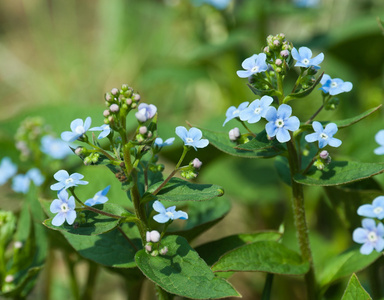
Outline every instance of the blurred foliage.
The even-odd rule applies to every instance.
[[[143,102],[155,104],[158,108],[160,124],[159,135],[164,138],[175,136],[174,128],[188,120],[193,124],[214,130],[229,131],[230,126],[221,127],[228,106],[255,99],[253,94],[235,72],[246,57],[261,51],[267,35],[282,32],[298,47],[305,44],[317,53],[323,52],[326,57],[321,69],[332,77],[340,77],[355,84],[351,93],[341,95],[338,110],[321,112],[319,118],[338,120],[351,117],[382,103],[384,96],[384,32],[381,24],[384,19],[384,4],[382,0],[323,0],[314,8],[298,8],[289,0],[234,0],[226,10],[220,11],[208,5],[194,6],[187,0],[82,0],[15,0],[0,2],[0,134],[0,158],[7,155],[15,161],[18,156],[14,147],[14,135],[22,120],[29,116],[42,116],[56,134],[68,129],[72,119],[91,116],[95,127],[102,122],[103,93],[125,81],[141,93]],[[287,187],[279,181],[271,159],[250,164],[248,159],[234,159],[224,155],[211,147],[200,152],[204,164],[201,173],[202,180],[224,186],[226,193],[233,201],[233,211],[208,236],[217,238],[231,234],[259,229],[278,229],[285,219],[290,220],[290,208],[285,195]],[[327,259],[324,249],[336,255],[351,245],[350,229],[357,221],[349,218],[348,212],[336,213],[346,204],[327,197],[328,191],[316,188],[306,191],[309,226],[314,233],[312,239],[316,266]],[[372,154],[376,144],[373,138],[377,131],[384,128],[382,109],[360,123],[340,132],[344,157],[366,162],[383,162],[383,158]],[[282,299],[282,292],[288,289],[299,300],[301,284],[298,280],[277,278],[276,283],[285,287],[273,292],[274,299]],[[19,209],[21,197],[12,196],[8,186],[2,186],[0,190],[2,197],[0,208]],[[238,291],[254,299],[259,299],[262,287],[249,276]],[[106,179],[100,177],[105,175],[95,167],[97,178],[83,193],[91,194],[95,186],[109,182],[115,185],[112,174]],[[328,292],[327,299],[340,299],[348,279],[344,283],[334,285]],[[54,278],[54,299],[68,299],[68,291]],[[293,249],[297,247],[293,228],[287,227],[283,243]],[[340,196],[352,201],[358,186],[349,186],[339,190]],[[298,101],[291,104],[303,119],[310,117],[307,106]],[[176,147],[171,147],[162,159],[167,163],[174,164]],[[376,178],[371,194],[378,194],[384,181],[384,175]],[[102,291],[95,299],[120,299],[121,295]],[[320,91],[318,97],[311,95],[308,99],[313,107],[320,106]],[[120,190],[111,188],[111,198],[119,199]],[[366,288],[367,275],[359,276],[359,279]],[[39,291],[31,295],[39,300]],[[112,276],[109,280],[118,280]]]

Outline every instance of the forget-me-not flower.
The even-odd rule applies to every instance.
[[[318,141],[319,143],[319,148],[322,148],[328,145],[332,146],[333,147],[339,147],[342,143],[342,141],[338,139],[333,137],[333,136],[338,130],[337,125],[334,123],[328,123],[324,129],[320,122],[315,121],[311,124],[315,132],[307,135],[305,136],[305,140],[308,142],[313,142]]]
[[[380,131],[376,133],[375,137],[375,141],[381,146],[375,149],[374,148],[374,153],[378,155],[383,155],[384,153],[384,130],[380,130]]]
[[[384,196],[378,196],[373,200],[372,204],[365,204],[359,207],[357,211],[357,214],[361,216],[373,218],[376,218],[380,220],[384,218]]]
[[[5,157],[1,160],[0,167],[0,185],[1,185],[5,184],[8,180],[10,178],[16,174],[17,172],[17,165],[14,164],[9,157]]]
[[[249,106],[240,112],[239,116],[241,121],[246,121],[251,124],[254,123],[258,122],[263,116],[264,118],[266,114],[268,109],[272,103],[273,102],[273,98],[269,96],[263,96],[260,100],[258,99],[254,100]]]
[[[53,200],[53,201],[50,206],[50,211],[53,213],[57,213],[57,214],[52,220],[52,225],[57,226],[61,226],[66,220],[69,225],[73,224],[76,218],[75,204],[75,200],[73,196],[72,196],[68,198],[68,192],[64,189],[58,193],[58,199]]]
[[[239,117],[240,113],[248,107],[249,102],[244,102],[240,104],[238,108],[237,108],[234,106],[229,107],[226,112],[226,118],[223,124],[223,126],[229,121],[235,118]]]
[[[192,146],[196,151],[197,149],[195,148],[202,148],[206,147],[209,143],[210,142],[206,139],[202,139],[202,134],[201,130],[197,129],[198,128],[192,127],[189,131],[184,127],[179,125],[176,129],[176,133],[183,141],[186,147],[187,146]]]
[[[36,185],[34,186],[40,186],[44,182],[45,178],[41,173],[41,171],[37,168],[32,168],[25,174],[19,174],[14,177],[12,181],[12,189],[16,192],[18,192],[26,194],[29,190],[30,185],[31,181]]]
[[[341,79],[337,78],[332,79],[329,75],[325,74],[324,74],[320,82],[323,86],[319,89],[326,93],[328,93],[333,96],[339,94],[343,92],[347,92],[351,91],[353,86],[351,82],[345,82]]]
[[[312,59],[312,52],[309,48],[305,47],[300,47],[298,51],[296,48],[292,49],[291,53],[293,58],[297,61],[295,65],[296,66],[301,67],[308,68],[312,66],[316,69],[320,69],[320,66],[318,66],[324,59],[324,55],[325,54],[321,53]]]
[[[172,206],[167,208],[166,209],[160,201],[156,200],[153,204],[153,208],[156,212],[160,213],[152,217],[154,220],[159,223],[165,223],[171,220],[180,219],[188,219],[188,215],[186,212],[180,211],[176,211],[176,206]]]
[[[135,113],[136,118],[141,122],[145,122],[149,119],[153,118],[155,115],[157,111],[157,107],[155,105],[151,104],[149,105],[145,103],[141,103],[138,107],[138,112]]]
[[[255,54],[250,57],[246,59],[242,62],[242,67],[246,70],[239,70],[237,71],[237,75],[241,78],[245,78],[249,77],[254,74],[264,72],[268,69],[268,66],[266,62],[266,55],[265,53],[261,53],[259,54]]]
[[[292,108],[286,104],[281,104],[277,110],[275,107],[270,107],[266,113],[265,117],[269,123],[267,123],[265,127],[267,134],[271,137],[276,136],[276,139],[281,143],[289,141],[291,137],[288,131],[294,131],[298,130],[300,126],[300,122],[298,118],[294,116],[291,117],[292,112]]]
[[[165,146],[169,146],[172,145],[175,139],[174,137],[170,138],[169,138],[163,142],[163,139],[159,137],[157,138],[156,138],[154,142],[154,146],[159,147],[157,148],[161,148]]]
[[[91,131],[101,131],[100,135],[99,133],[98,139],[101,139],[106,137],[110,134],[111,130],[110,126],[108,124],[104,124],[99,127],[94,127],[88,130]]]
[[[103,204],[107,202],[108,200],[108,198],[106,196],[110,188],[110,185],[108,186],[102,190],[96,193],[93,198],[89,199],[84,202],[85,205],[92,206],[98,204]]]
[[[59,182],[50,186],[51,190],[55,190],[59,191],[60,190],[65,189],[79,185],[85,185],[89,182],[80,180],[84,177],[83,175],[78,173],[74,173],[70,175],[69,174],[66,170],[60,170],[54,174],[54,178]]]
[[[83,136],[88,130],[90,128],[91,122],[91,118],[87,117],[84,122],[82,119],[76,119],[72,121],[70,127],[72,131],[68,131],[62,132],[61,136],[62,140],[66,141],[67,142],[72,142]]]
[[[42,137],[41,142],[41,151],[55,159],[62,159],[73,153],[66,142],[65,143],[62,139],[51,137],[53,136],[47,135]]]
[[[384,228],[383,224],[379,222],[376,227],[376,222],[372,219],[362,219],[362,228],[360,227],[354,230],[353,235],[353,240],[357,243],[363,244],[359,251],[363,254],[367,255],[371,253],[374,249],[380,253],[384,248]]]

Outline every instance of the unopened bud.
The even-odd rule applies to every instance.
[[[274,40],[273,43],[274,46],[279,46],[280,44],[279,40]]]
[[[321,151],[319,155],[321,157],[319,158],[326,159],[327,159],[329,155],[328,151],[326,150],[322,150],[324,151]]]
[[[145,135],[148,131],[147,127],[145,126],[141,126],[139,129],[139,133],[143,135]]]
[[[265,53],[269,53],[269,51],[270,51],[268,46],[264,48],[263,52]]]
[[[14,281],[14,276],[11,275],[7,275],[4,280],[6,283],[10,283]]]
[[[123,91],[127,91],[129,88],[128,84],[122,84],[121,90],[122,89]]]
[[[75,150],[75,154],[79,156],[83,153],[83,147],[77,147]]]
[[[168,247],[166,246],[161,249],[160,250],[160,254],[162,255],[166,255],[168,251]]]
[[[18,249],[22,248],[23,244],[22,242],[18,241],[17,240],[14,244],[14,248]]]
[[[155,257],[159,255],[159,254],[158,250],[154,250],[151,254],[154,258]]]
[[[160,238],[160,233],[158,231],[155,230],[146,232],[146,241],[148,242],[152,242],[156,243],[159,242]]]
[[[119,107],[117,104],[112,104],[110,107],[110,111],[114,113],[118,112],[120,108]]]
[[[229,139],[232,141],[236,141],[240,136],[240,132],[239,128],[236,127],[232,129],[229,132]]]
[[[105,100],[108,102],[112,100],[113,98],[113,97],[110,93],[106,93],[105,96]]]
[[[197,158],[195,158],[192,162],[192,166],[196,169],[200,169],[201,165],[202,167],[202,162]]]
[[[103,116],[106,117],[108,117],[110,114],[109,110],[104,110],[103,112]]]
[[[127,98],[126,100],[126,104],[129,105],[133,104],[132,103],[132,99],[131,98]]]
[[[275,63],[278,67],[279,66],[282,64],[282,60],[280,59],[276,59]]]
[[[153,251],[152,250],[152,245],[148,243],[145,245],[145,250],[149,252]]]
[[[132,96],[132,99],[135,101],[139,102],[141,98],[142,97],[138,94],[134,93]]]
[[[116,88],[113,88],[111,91],[112,95],[116,96],[119,92],[120,91]]]

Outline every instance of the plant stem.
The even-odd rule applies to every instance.
[[[291,179],[292,193],[293,199],[292,197],[293,212],[295,224],[301,255],[304,261],[308,261],[309,265],[309,271],[305,274],[305,278],[307,289],[307,299],[310,300],[317,299],[316,292],[316,286],[313,261],[310,245],[308,230],[306,221],[304,199],[303,186],[292,179],[300,170],[300,166],[296,149],[292,138],[287,144],[289,165],[290,167]]]
[[[273,273],[267,273],[262,295],[262,300],[270,300],[272,287],[274,275]]]
[[[324,106],[324,104],[322,104],[318,110],[304,123],[307,124],[308,124],[313,121],[314,118],[320,113]]]
[[[88,262],[89,266],[87,280],[86,284],[85,285],[85,289],[82,295],[81,299],[83,300],[92,299],[93,297],[93,292],[95,288],[96,279],[98,274],[99,268],[99,267],[97,264],[90,261]]]
[[[77,282],[75,270],[75,264],[69,256],[64,253],[64,258],[67,264],[68,269],[69,273],[70,285],[73,297],[73,299],[78,300],[80,299],[79,291],[79,287]]]
[[[118,227],[117,227],[119,231],[130,244],[137,252],[138,250],[136,246],[135,246],[131,240],[122,229],[119,225]]]

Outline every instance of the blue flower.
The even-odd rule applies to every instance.
[[[319,4],[319,0],[294,0],[294,4],[299,7],[307,7],[307,8],[311,7],[315,7]]]
[[[91,124],[91,118],[87,117],[85,121],[85,122],[81,119],[76,119],[72,121],[70,127],[72,131],[68,131],[62,132],[61,136],[62,140],[63,140],[67,142],[72,142],[83,136],[88,130]]]
[[[329,75],[325,74],[324,74],[320,82],[323,86],[319,89],[326,93],[328,93],[331,95],[335,95],[339,94],[343,92],[347,92],[351,91],[353,86],[351,82],[345,82],[341,79],[337,78],[332,79]]]
[[[380,220],[384,218],[384,196],[378,196],[373,200],[372,204],[365,204],[359,207],[357,211],[357,214],[361,216],[373,218],[376,218]]]
[[[152,217],[154,220],[159,223],[165,223],[171,220],[180,219],[188,219],[188,214],[182,211],[176,211],[176,206],[172,206],[166,209],[160,201],[156,200],[153,204],[153,208],[156,212],[160,213]]]
[[[88,130],[91,131],[103,131],[99,134],[98,139],[100,139],[107,137],[110,134],[111,130],[110,126],[108,124],[104,124],[99,127],[94,127]]]
[[[376,142],[381,146],[375,149],[374,148],[374,153],[378,155],[383,155],[384,153],[384,130],[380,130],[380,131],[376,133],[375,138]]]
[[[301,67],[308,68],[312,66],[316,69],[320,69],[319,65],[324,59],[324,55],[325,54],[321,53],[312,59],[312,52],[309,48],[305,47],[300,47],[298,52],[296,48],[292,49],[291,53],[293,58],[297,61],[295,65],[296,66]]]
[[[266,114],[268,109],[272,103],[273,102],[273,98],[269,96],[263,96],[260,100],[258,99],[254,100],[247,108],[240,112],[239,116],[241,121],[246,121],[251,124],[254,123],[258,122],[261,118],[261,117],[265,117]]]
[[[68,197],[68,192],[65,190],[61,190],[58,194],[58,199],[53,200],[53,201],[50,206],[50,211],[53,213],[57,213],[57,214],[52,220],[52,225],[57,226],[61,226],[66,220],[69,225],[73,224],[76,218],[75,204],[75,200],[73,196],[69,197],[69,200]]]
[[[310,143],[311,142],[319,141],[319,148],[322,148],[329,144],[330,146],[335,147],[339,147],[342,143],[342,141],[336,138],[333,138],[333,136],[338,130],[337,125],[334,123],[330,123],[326,125],[325,129],[323,129],[323,127],[320,122],[315,121],[311,124],[316,133],[312,133],[305,136],[305,140]]]
[[[154,144],[156,147],[161,148],[165,146],[169,146],[172,145],[175,139],[174,137],[168,139],[163,142],[163,139],[159,137],[155,139]]]
[[[206,139],[202,139],[202,134],[201,130],[198,129],[193,127],[188,131],[185,127],[179,125],[176,129],[176,133],[183,141],[186,147],[187,146],[192,146],[196,151],[197,149],[195,148],[202,148],[206,147],[209,143],[210,142]]]
[[[86,200],[84,204],[90,206],[92,206],[98,204],[103,204],[107,202],[108,200],[108,198],[106,196],[110,188],[110,185],[104,189],[96,193],[93,198]]]
[[[51,190],[55,190],[59,191],[60,190],[65,189],[79,185],[85,185],[89,183],[86,181],[79,180],[84,177],[84,176],[78,173],[74,173],[70,175],[69,175],[67,171],[63,170],[60,170],[54,174],[54,178],[59,182],[54,184],[50,186]]]
[[[52,137],[52,136],[47,135],[42,137],[41,142],[41,151],[55,159],[62,159],[74,153],[70,150],[70,149],[67,143],[62,140],[61,139]]]
[[[268,135],[272,137],[276,136],[277,140],[281,143],[289,141],[291,137],[288,130],[292,131],[296,131],[300,126],[300,122],[298,118],[294,116],[290,117],[292,113],[292,108],[286,104],[281,104],[277,110],[275,107],[270,107],[267,112],[265,118],[270,122],[267,123],[265,128]]]
[[[9,157],[5,157],[1,160],[0,167],[0,185],[1,185],[5,184],[8,180],[10,178],[16,174],[17,172],[17,165],[13,164],[10,158]]]
[[[245,78],[249,77],[254,74],[264,72],[268,69],[268,66],[266,62],[266,54],[264,53],[260,53],[259,55],[255,54],[248,58],[243,61],[242,66],[245,70],[246,71],[242,70],[237,71],[237,75],[241,78]]]
[[[149,119],[153,118],[155,115],[157,111],[157,107],[156,106],[151,104],[149,105],[145,103],[141,103],[138,107],[138,112],[135,113],[135,115],[139,122],[145,122]]]
[[[364,245],[360,249],[360,253],[367,255],[371,253],[374,249],[380,253],[384,248],[384,239],[383,241],[384,233],[384,228],[383,224],[379,222],[377,226],[373,219],[363,219],[362,224],[363,228],[360,227],[354,230],[353,235],[353,241]]]
[[[34,186],[41,186],[45,179],[46,178],[42,175],[40,170],[36,168],[32,168],[25,174],[19,174],[14,177],[12,181],[12,188],[15,192],[19,192],[25,194],[29,191],[29,189],[31,181],[36,185]]]
[[[234,106],[229,107],[226,112],[226,119],[223,124],[223,126],[229,121],[239,116],[242,111],[246,109],[249,103],[250,102],[244,102],[240,104],[238,108],[237,108]]]
[[[201,5],[204,3],[208,4],[216,8],[217,9],[222,10],[228,7],[231,0],[193,0],[192,3],[196,5]]]

